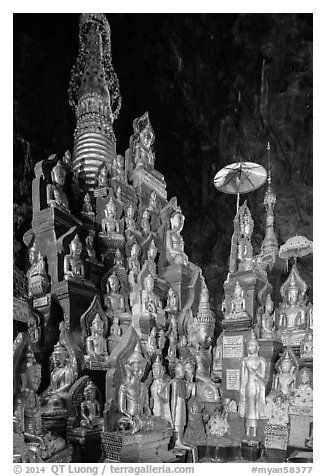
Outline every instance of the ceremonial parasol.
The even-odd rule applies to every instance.
[[[281,246],[279,252],[279,257],[287,260],[292,257],[295,258],[295,262],[297,259],[297,257],[301,257],[309,255],[313,252],[313,242],[309,240],[303,236],[295,236],[288,239],[286,243]]]
[[[252,162],[240,162],[232,163],[226,166],[217,173],[214,178],[214,186],[219,190],[225,193],[232,194],[237,194],[237,212],[239,207],[239,197],[241,193],[246,193],[258,189],[265,183],[267,176],[267,172],[263,166]]]

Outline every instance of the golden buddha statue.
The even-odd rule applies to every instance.
[[[105,306],[109,315],[111,316],[125,312],[125,306],[124,297],[119,293],[120,287],[120,282],[118,277],[114,271],[109,277],[107,281],[106,287],[107,291],[104,296],[104,300]]]
[[[157,266],[155,261],[157,256],[157,253],[158,251],[156,246],[154,240],[152,240],[149,247],[147,251],[147,263],[149,272],[154,276],[158,275],[157,274]]]
[[[293,391],[295,386],[296,374],[299,367],[299,364],[295,355],[291,348],[287,348],[275,365],[276,373],[273,380],[273,386],[274,392],[281,391],[285,396],[289,396]]]
[[[126,227],[125,232],[126,237],[128,240],[132,237],[134,232],[136,231],[136,223],[134,217],[135,213],[135,209],[133,205],[134,204],[129,204],[125,212],[125,223]]]
[[[148,205],[149,210],[153,211],[157,211],[157,195],[155,191],[156,190],[152,190],[150,194],[149,203],[149,207]]]
[[[297,378],[297,382],[296,387],[292,395],[290,395],[289,400],[290,405],[300,407],[311,408],[313,405],[313,398],[312,377],[312,373],[307,367],[303,367],[298,373]]]
[[[124,268],[123,257],[120,249],[119,248],[115,251],[114,260],[114,269],[123,268]]]
[[[126,182],[126,175],[124,167],[125,167],[125,161],[123,156],[119,154],[118,154],[114,161],[112,168],[112,179],[116,179],[124,183]]]
[[[114,203],[112,197],[111,197],[109,201],[106,205],[104,210],[105,216],[102,220],[101,224],[102,228],[102,232],[100,232],[102,235],[112,237],[119,235],[119,223],[117,219],[116,218],[116,213],[117,213],[115,204]]]
[[[156,314],[157,308],[157,297],[155,293],[154,292],[154,280],[153,276],[149,273],[144,279],[144,285],[145,289],[143,290],[141,294],[142,304],[142,308],[144,312],[148,312],[154,315]]]
[[[155,135],[149,119],[147,111],[143,116],[134,120],[133,126],[135,134],[134,161],[137,168],[148,166],[152,169],[154,166],[155,159],[155,155],[152,149],[152,145],[155,139]]]
[[[170,384],[168,380],[165,375],[165,368],[160,359],[158,355],[156,359],[152,366],[153,378],[154,379],[150,388],[153,415],[163,418],[172,424],[171,412],[170,407]]]
[[[83,260],[81,259],[81,255],[83,246],[77,233],[69,245],[70,253],[71,254],[65,255],[64,260],[64,279],[67,280],[72,279],[76,280],[83,279],[85,275],[85,268]]]
[[[95,217],[95,212],[94,214],[92,203],[90,194],[87,192],[84,197],[84,203],[83,203],[81,215],[87,220],[94,221]]]
[[[94,230],[90,230],[85,240],[85,246],[88,257],[91,261],[97,261],[96,258],[96,253],[94,247],[94,237],[95,233]]]
[[[156,329],[157,328],[153,327],[150,332],[147,342],[146,347],[147,352],[151,358],[152,357],[156,354],[157,347],[156,342]]]
[[[121,326],[120,328],[119,322],[119,318],[118,316],[114,316],[113,318],[113,322],[110,328],[110,336],[116,336],[120,337],[122,333]]]
[[[66,176],[66,171],[60,160],[53,168],[51,174],[52,184],[48,184],[46,189],[47,197],[47,202],[48,206],[53,207],[58,207],[66,212],[70,213],[69,206],[69,202],[67,197],[64,191],[64,187]]]
[[[66,415],[67,411],[67,406],[66,404],[69,390],[76,378],[75,372],[74,372],[67,349],[63,346],[60,341],[55,346],[51,356],[52,368],[50,378],[50,384],[40,396],[40,400],[42,405],[42,414],[58,414]]]
[[[22,438],[29,448],[35,455],[35,461],[38,462],[46,460],[66,447],[66,443],[63,438],[52,434],[43,430],[42,426],[41,407],[40,400],[37,393],[41,380],[41,366],[37,364],[33,353],[29,349],[26,356],[26,359],[23,365],[22,378],[22,387],[18,395],[14,405],[14,433]]]
[[[280,391],[274,395],[272,400],[267,403],[266,411],[267,410],[268,423],[273,425],[282,426],[287,426],[289,422],[288,407],[289,407],[287,397]]]
[[[151,231],[150,222],[150,215],[148,210],[147,208],[143,210],[142,217],[140,223],[143,237],[149,235]]]
[[[98,313],[97,313],[95,317],[92,322],[91,329],[91,335],[87,337],[86,342],[86,350],[87,354],[85,357],[85,361],[89,362],[106,363],[109,357],[107,346],[107,342],[104,336],[104,324]]]
[[[108,169],[105,164],[100,168],[97,179],[97,187],[100,188],[104,188],[108,187]]]
[[[161,430],[169,428],[169,423],[161,417],[152,416],[150,411],[148,397],[148,388],[141,380],[145,372],[146,362],[141,352],[139,344],[137,344],[134,350],[127,360],[126,367],[126,376],[119,389],[118,402],[118,407],[123,416],[120,418],[118,423],[120,431],[128,433],[135,433],[141,430]]]
[[[140,272],[140,265],[139,261],[140,249],[139,245],[136,243],[134,243],[131,248],[130,255],[128,259],[128,266],[129,270],[128,275],[128,279],[129,285],[131,290],[133,290],[137,283],[137,279],[138,275]]]
[[[29,297],[38,297],[44,295],[49,290],[50,282],[48,275],[47,275],[45,262],[41,252],[37,252],[35,242],[29,250],[29,260],[31,265],[27,272],[28,289]]]
[[[313,359],[313,331],[309,329],[306,333],[304,338],[301,343],[300,350],[300,358],[304,359],[305,360],[309,360]]]
[[[170,229],[167,230],[165,238],[167,259],[170,264],[188,264],[188,258],[184,251],[184,241],[181,235],[181,232],[183,228],[185,218],[181,211],[181,207],[177,207],[174,212],[171,216],[170,221]]]
[[[100,404],[96,398],[97,388],[91,380],[85,388],[83,394],[84,400],[81,404],[81,414],[80,427],[84,428],[91,429],[95,428],[103,424],[103,420],[101,418],[101,411]]]
[[[172,313],[176,313],[178,310],[178,298],[176,293],[171,286],[168,290],[167,299],[167,304],[165,308],[165,311]]]
[[[277,323],[278,334],[284,345],[299,345],[304,337],[308,324],[308,310],[304,302],[307,289],[307,285],[301,277],[297,269],[296,264],[294,264],[289,276],[285,282],[281,287],[280,291],[282,300],[278,310]]]
[[[248,355],[242,359],[241,379],[239,399],[239,415],[245,418],[246,435],[250,437],[250,430],[252,430],[252,436],[256,437],[258,420],[266,418],[265,389],[267,383],[266,372],[266,358],[259,356],[259,345],[257,340],[252,332],[252,335],[246,343]]]
[[[192,447],[185,443],[183,438],[184,434],[184,430],[187,422],[186,406],[187,392],[186,381],[184,380],[185,374],[185,370],[184,365],[181,361],[177,361],[175,367],[175,377],[170,381],[171,389],[171,410],[172,422],[175,435],[175,448],[183,448],[188,449]]]
[[[238,281],[237,281],[234,289],[233,296],[231,303],[231,307],[230,311],[225,317],[225,319],[231,319],[235,320],[248,319],[248,314],[246,310],[246,303],[244,295],[244,291]]]
[[[270,340],[274,339],[274,332],[273,328],[274,320],[274,314],[273,312],[274,308],[274,304],[271,298],[271,294],[268,294],[266,300],[264,312],[262,315],[261,320],[261,339]]]

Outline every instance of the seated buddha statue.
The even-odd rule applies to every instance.
[[[280,391],[274,395],[272,400],[268,402],[266,407],[268,420],[269,424],[280,426],[287,426],[289,422],[288,407],[288,401],[286,396]]]
[[[178,310],[178,299],[177,294],[171,287],[168,289],[167,300],[167,304],[165,308],[165,312],[166,311],[173,314],[174,312],[175,314]]]
[[[103,421],[101,418],[101,411],[100,404],[96,398],[97,389],[91,380],[85,388],[83,394],[84,400],[81,404],[81,414],[80,427],[90,429],[92,429],[102,425]]]
[[[104,188],[108,187],[108,169],[105,164],[104,165],[99,171],[97,179],[97,187],[100,188]]]
[[[225,317],[225,319],[234,319],[239,320],[248,318],[248,314],[246,310],[246,303],[244,295],[244,291],[240,285],[238,281],[237,281],[234,289],[233,296],[231,303],[231,307],[230,311]]]
[[[157,211],[157,195],[155,191],[156,190],[152,190],[150,194],[149,203],[149,210],[153,211]]]
[[[289,401],[290,405],[300,407],[311,408],[313,405],[313,395],[312,380],[312,376],[311,372],[307,367],[303,367],[298,373],[297,380],[297,384],[293,394],[289,396]]]
[[[118,277],[114,271],[109,277],[107,281],[106,287],[107,291],[104,297],[104,301],[107,312],[110,317],[117,315],[125,311],[125,306],[124,297],[119,293],[120,287],[120,282]]]
[[[84,219],[91,221],[94,221],[95,217],[95,214],[93,210],[91,198],[90,194],[87,192],[84,197],[84,202],[82,207],[82,211],[81,213]]]
[[[155,315],[157,310],[157,297],[155,293],[154,292],[154,279],[152,275],[148,274],[144,279],[144,284],[145,288],[142,292],[141,294],[142,304],[142,308],[143,312],[147,312],[152,314]]]
[[[180,207],[177,207],[170,219],[170,229],[167,230],[165,238],[166,248],[166,253],[169,264],[188,264],[188,258],[184,251],[184,241],[181,235],[181,232],[183,228],[185,218],[181,211]]]
[[[122,415],[118,422],[119,430],[128,433],[135,433],[141,430],[149,431],[150,430],[155,430],[159,431],[169,428],[169,422],[158,416],[152,416],[149,406],[148,389],[146,385],[141,380],[144,374],[146,365],[146,361],[141,352],[139,345],[138,343],[126,362],[126,376],[119,388],[118,401],[118,406],[119,410]]]
[[[149,235],[151,231],[150,222],[150,215],[148,209],[144,209],[142,215],[142,217],[140,223],[143,237]]]
[[[65,448],[66,444],[65,440],[61,437],[54,435],[50,432],[45,431],[42,427],[42,422],[40,398],[38,397],[37,393],[41,380],[41,366],[37,364],[33,353],[29,350],[26,355],[26,359],[23,365],[22,380],[22,387],[18,395],[14,405],[14,433],[20,436],[31,450],[35,453],[35,461],[43,461],[48,459]]]
[[[274,393],[280,390],[285,396],[289,396],[293,392],[295,385],[296,375],[299,365],[292,349],[287,348],[275,365],[276,373],[274,377],[273,384]]]
[[[40,400],[42,405],[42,414],[60,414],[65,415],[67,412],[67,406],[66,404],[68,396],[68,392],[75,380],[75,375],[72,367],[67,349],[59,342],[54,347],[51,357],[52,365],[53,365],[50,377],[50,384],[40,396]]]
[[[125,183],[126,182],[125,163],[124,157],[122,155],[118,154],[116,158],[112,167],[112,178],[120,181]]]
[[[70,213],[69,206],[69,202],[67,197],[64,191],[64,187],[66,176],[66,171],[60,160],[58,163],[52,168],[51,175],[52,183],[47,185],[46,191],[47,197],[47,202],[48,206],[60,208],[66,212]]]
[[[150,332],[147,342],[146,347],[146,349],[150,357],[153,357],[156,353],[157,348],[156,337],[156,329],[157,328],[153,327]]]
[[[111,197],[109,201],[106,205],[104,210],[105,216],[102,220],[101,224],[102,228],[102,230],[100,233],[104,236],[113,237],[119,235],[119,223],[116,217],[116,213],[117,213],[115,204],[114,203],[112,197]]]
[[[307,286],[299,274],[296,265],[294,264],[289,276],[285,282],[281,287],[280,291],[282,299],[282,303],[279,305],[277,324],[278,334],[284,345],[300,345],[308,325],[308,312],[307,307],[304,302]]]
[[[38,297],[44,295],[49,290],[50,282],[49,278],[46,271],[46,267],[44,259],[41,253],[36,251],[35,242],[29,250],[29,260],[31,265],[27,272],[28,289],[29,297]]]
[[[309,360],[313,359],[313,332],[314,331],[311,330],[307,331],[304,338],[301,343],[300,348],[300,358],[304,359],[305,360]]]
[[[135,134],[134,145],[134,160],[136,168],[148,167],[152,168],[154,167],[155,155],[152,149],[152,145],[155,139],[155,135],[149,119],[147,111],[142,117],[135,119],[133,126]]]
[[[136,232],[136,223],[134,217],[135,213],[135,209],[133,205],[134,204],[129,204],[125,211],[125,226],[126,224],[125,234],[128,241],[131,237],[132,237],[134,232]]]
[[[69,246],[70,254],[65,255],[64,260],[64,279],[67,280],[71,279],[76,280],[82,280],[85,275],[85,268],[84,263],[81,257],[83,246],[77,233],[74,238],[71,242]]]
[[[91,335],[87,337],[86,342],[86,350],[87,354],[85,357],[85,361],[89,362],[106,363],[109,357],[107,346],[107,342],[104,336],[104,324],[100,317],[98,312],[92,322],[91,329]]]
[[[154,276],[158,275],[157,274],[157,268],[156,261],[157,253],[158,251],[156,246],[154,240],[152,240],[149,247],[147,251],[147,258],[146,263],[148,267],[149,272]]]

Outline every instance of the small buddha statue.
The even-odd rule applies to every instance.
[[[27,276],[28,288],[29,297],[38,297],[46,294],[49,289],[50,285],[50,280],[47,274],[45,262],[41,252],[37,252],[35,242],[29,250],[29,260],[31,265],[27,272]]]
[[[84,202],[82,207],[82,211],[81,213],[82,215],[85,219],[90,221],[94,221],[95,217],[95,214],[93,210],[91,198],[90,194],[87,192],[84,197]]]
[[[255,438],[257,431],[258,420],[266,418],[265,390],[267,382],[266,373],[266,359],[259,355],[259,345],[257,340],[253,333],[246,344],[247,350],[247,356],[242,358],[241,379],[239,401],[239,415],[245,418],[246,435],[251,437],[250,430],[252,430],[252,436]]]
[[[267,340],[272,340],[274,337],[273,322],[274,324],[274,316],[273,312],[274,308],[274,304],[271,298],[270,294],[268,294],[266,300],[264,312],[262,315],[261,322],[261,338]]]
[[[238,256],[237,256],[239,264],[238,267],[239,270],[251,270],[254,266],[253,250],[251,242],[251,237],[253,232],[254,226],[254,222],[252,218],[251,213],[247,205],[246,200],[239,209],[239,225],[238,248]]]
[[[116,158],[112,167],[112,179],[116,179],[124,183],[126,182],[126,176],[124,168],[125,164],[124,158],[122,155],[118,154]]]
[[[133,235],[133,234],[136,230],[136,223],[134,217],[135,213],[135,209],[133,205],[134,204],[129,204],[125,212],[125,221],[126,227],[125,234],[127,239],[129,240]]]
[[[119,186],[116,191],[116,198],[121,204],[122,202],[122,190],[120,186]]]
[[[176,437],[175,448],[184,448],[189,449],[189,445],[184,442],[184,430],[187,422],[186,413],[186,404],[187,392],[186,383],[184,379],[185,374],[185,370],[184,365],[181,361],[177,361],[175,367],[175,378],[172,379],[170,383],[171,387],[171,413],[174,432]]]
[[[46,191],[47,195],[47,202],[48,206],[53,207],[58,207],[66,212],[70,213],[69,206],[69,202],[67,197],[64,191],[64,187],[66,176],[66,171],[60,160],[53,168],[51,172],[52,183],[47,185]]]
[[[195,366],[191,360],[187,359],[184,361],[185,377],[187,392],[187,399],[188,401],[190,397],[194,397],[196,393],[196,385],[194,381],[195,371]]]
[[[206,426],[206,430],[207,434],[209,437],[218,438],[224,437],[229,429],[229,424],[227,420],[227,417],[228,411],[221,414],[217,409],[210,418]]]
[[[158,275],[157,274],[157,266],[155,261],[157,256],[157,253],[158,251],[156,246],[154,240],[152,240],[149,247],[147,251],[147,263],[149,272],[154,276]]]
[[[305,360],[309,360],[313,359],[313,331],[309,329],[306,333],[304,338],[301,343],[300,348],[300,358],[304,359]]]
[[[178,332],[177,321],[174,315],[172,315],[170,319],[169,332],[169,334],[174,334],[176,341],[178,338]]]
[[[37,391],[41,382],[41,366],[37,364],[34,355],[29,348],[23,365],[22,375],[22,387],[14,404],[14,433],[19,435],[29,446],[35,454],[35,461],[39,462],[46,460],[66,447],[66,441],[61,437],[53,435],[50,432],[46,432],[42,427],[42,420],[40,399],[37,394]]]
[[[51,354],[52,369],[50,377],[50,384],[40,396],[40,400],[42,405],[42,414],[48,414],[55,413],[59,411],[66,412],[66,403],[68,396],[68,392],[75,380],[75,374],[69,356],[67,349],[59,342],[54,347],[52,355]]]
[[[64,280],[75,279],[82,279],[85,275],[85,267],[82,259],[81,258],[82,248],[82,243],[79,237],[77,233],[69,245],[70,250],[70,254],[64,256]]]
[[[101,415],[101,411],[100,404],[96,398],[97,389],[91,380],[85,388],[83,394],[84,400],[81,404],[81,414],[80,427],[88,429],[92,429],[102,424]]]
[[[155,137],[153,129],[149,120],[147,111],[142,117],[135,119],[133,126],[134,128],[135,138],[134,161],[137,169],[146,166],[152,168],[154,167],[155,155],[152,149],[152,144],[154,143]]]
[[[152,190],[150,194],[149,203],[149,207],[148,205],[149,210],[153,211],[157,211],[157,195],[155,191],[156,190]]]
[[[108,169],[106,165],[104,164],[99,171],[97,179],[97,187],[100,188],[104,188],[108,187]]]
[[[205,428],[204,428],[202,411],[203,409],[203,404],[193,395],[187,403],[187,415],[188,415],[185,433],[184,436],[184,440],[190,443],[199,442],[205,442],[206,438]]]
[[[248,318],[248,314],[246,310],[246,303],[244,295],[244,291],[240,285],[238,281],[237,281],[234,289],[233,296],[231,303],[231,308],[230,312],[226,315],[225,319],[246,319]]]
[[[119,314],[125,312],[125,306],[124,297],[119,293],[120,287],[120,282],[118,277],[114,271],[109,277],[107,281],[106,287],[107,291],[104,297],[104,302],[108,313],[111,316]]]
[[[119,248],[115,251],[114,262],[114,269],[123,268],[124,268],[123,257],[120,249]]]
[[[110,336],[118,336],[120,337],[122,333],[121,328],[119,324],[119,318],[118,316],[114,316],[113,318],[113,322],[110,329]]]
[[[135,289],[134,288],[137,282],[137,278],[139,273],[140,273],[140,265],[139,261],[140,249],[139,245],[136,243],[134,243],[131,248],[130,255],[128,259],[128,266],[129,270],[128,275],[128,281],[131,289]]]
[[[144,284],[145,288],[142,292],[141,295],[142,303],[142,307],[143,311],[148,312],[154,314],[156,314],[157,308],[157,297],[155,293],[154,292],[154,279],[152,275],[148,274],[144,279]]]
[[[107,348],[107,342],[104,336],[104,324],[100,317],[98,312],[92,322],[91,329],[91,335],[87,337],[86,342],[86,350],[87,354],[84,359],[89,362],[91,361],[98,362],[107,362],[109,356]]]
[[[102,220],[101,224],[102,228],[102,235],[107,236],[115,236],[113,235],[119,234],[119,224],[117,219],[116,218],[116,207],[113,201],[112,196],[109,201],[106,205],[104,210],[105,216]]]
[[[171,286],[168,290],[167,300],[167,304],[165,310],[166,311],[172,313],[176,313],[178,310],[178,298],[176,293]]]
[[[158,334],[158,348],[161,353],[162,353],[163,349],[164,349],[166,340],[165,335],[165,333],[163,329],[161,329]]]
[[[188,264],[188,258],[184,251],[184,241],[181,235],[181,232],[183,228],[185,218],[181,211],[180,207],[177,207],[170,219],[170,228],[171,229],[167,230],[165,239],[166,245],[166,251],[167,257],[169,264]]]
[[[276,373],[273,382],[273,387],[275,391],[281,391],[285,396],[289,396],[294,390],[296,376],[296,372],[299,366],[296,358],[292,350],[287,348],[275,365]]]
[[[94,262],[94,261],[98,261],[96,259],[96,253],[94,247],[94,238],[95,232],[92,230],[90,230],[85,240],[85,248],[89,259]]]
[[[287,397],[280,391],[276,393],[271,401],[269,401],[266,408],[267,408],[268,423],[274,425],[286,427],[289,422],[288,409],[288,404]]]
[[[165,368],[161,362],[159,356],[157,356],[156,360],[153,364],[152,368],[153,374],[153,381],[150,388],[150,392],[152,405],[152,409],[153,415],[163,418],[172,424],[171,412],[170,407],[170,384],[165,375]]]
[[[171,363],[175,361],[176,360],[177,352],[177,346],[176,341],[177,341],[176,337],[174,333],[171,333],[169,337],[169,345],[168,349],[167,358],[170,362]]]
[[[157,328],[153,327],[150,332],[147,343],[146,348],[147,351],[150,357],[153,357],[156,353],[157,348],[156,345],[156,329]]]
[[[143,237],[149,235],[151,231],[150,222],[150,215],[148,209],[144,209],[142,215],[142,217],[140,223]]]
[[[311,372],[307,367],[303,367],[298,373],[297,380],[297,384],[294,393],[289,397],[289,401],[290,405],[300,407],[311,408],[313,405],[313,395],[312,380],[312,376]]]
[[[151,415],[148,398],[148,388],[141,380],[145,372],[146,362],[141,351],[138,343],[129,357],[125,366],[126,370],[126,376],[119,388],[118,403],[118,407],[123,416],[118,420],[119,430],[128,433],[135,433],[141,430],[147,431],[152,430],[161,430],[169,428],[169,423],[161,417]]]
[[[179,348],[184,349],[182,348],[186,348],[188,343],[187,338],[185,335],[181,335],[179,339]]]

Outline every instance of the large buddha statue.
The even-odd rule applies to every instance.
[[[50,384],[44,392],[40,396],[40,400],[42,404],[42,414],[60,414],[65,415],[67,410],[66,404],[68,396],[68,392],[75,380],[76,376],[71,363],[68,351],[61,343],[60,341],[55,345],[51,357],[52,365],[52,369],[50,377]]]
[[[83,246],[77,233],[74,238],[71,242],[69,246],[70,250],[70,254],[65,255],[64,260],[64,279],[67,280],[71,279],[78,280],[83,279],[85,275],[85,268],[84,263],[81,257]]]
[[[265,390],[267,382],[266,373],[266,359],[259,355],[259,344],[253,333],[247,342],[247,356],[242,359],[241,377],[239,403],[239,415],[245,418],[246,436],[256,436],[257,430],[258,420],[266,418]],[[252,435],[250,435],[251,431],[252,429]]]
[[[91,335],[87,337],[86,342],[86,350],[87,354],[84,359],[88,362],[99,363],[107,363],[109,356],[107,348],[107,342],[104,336],[104,324],[98,313],[92,321],[91,330]]]
[[[29,350],[26,355],[26,359],[23,365],[22,378],[22,386],[14,405],[14,433],[25,442],[30,449],[35,453],[35,461],[38,462],[46,460],[66,447],[66,441],[61,437],[57,436],[45,431],[42,427],[41,404],[37,393],[41,380],[41,366],[37,364],[33,353]]]
[[[128,433],[135,433],[141,430],[162,430],[170,427],[169,423],[161,417],[151,415],[148,398],[148,388],[141,380],[145,372],[146,362],[141,351],[138,343],[126,362],[126,376],[119,389],[118,402],[118,407],[123,416],[120,418],[118,423],[120,431]]]
[[[304,302],[307,289],[307,285],[300,276],[296,266],[296,264],[294,264],[289,276],[285,282],[281,287],[280,291],[282,299],[282,302],[279,307],[276,320],[277,324],[278,334],[284,345],[299,345],[304,337],[308,324],[308,310]]]
[[[184,241],[181,235],[181,232],[183,228],[185,218],[181,211],[181,207],[177,207],[173,213],[170,218],[170,229],[167,230],[165,238],[167,259],[168,259],[169,264],[188,264],[188,258],[184,251]]]
[[[66,175],[66,171],[60,160],[52,169],[51,174],[52,183],[47,185],[47,202],[48,206],[60,208],[66,212],[70,213],[69,206],[69,202],[63,188],[65,183]]]
[[[107,291],[104,297],[104,302],[109,316],[117,315],[125,311],[125,306],[124,297],[119,293],[120,289],[120,282],[118,277],[114,271],[109,277],[106,285]]]

